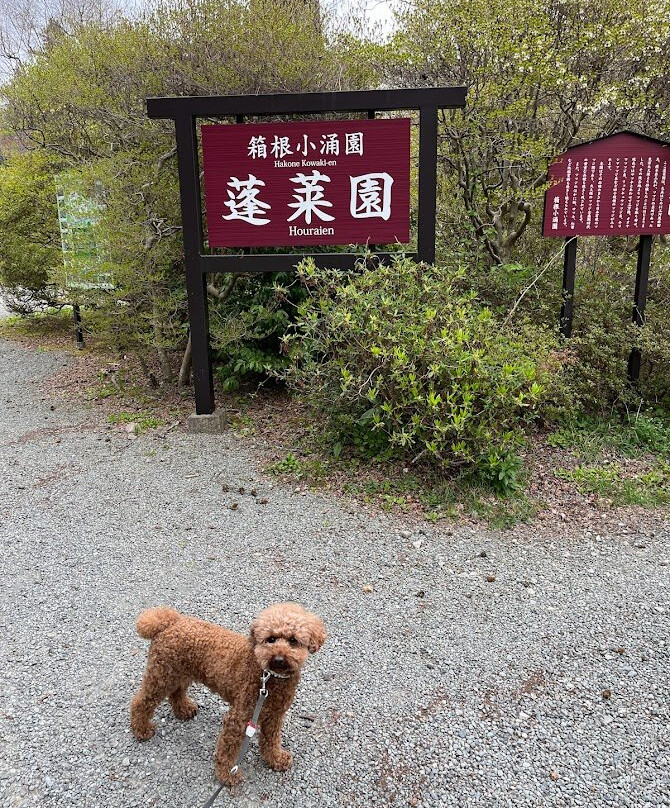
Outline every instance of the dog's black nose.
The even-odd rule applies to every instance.
[[[275,656],[273,659],[273,663],[281,665],[285,663],[285,658],[282,656]]]

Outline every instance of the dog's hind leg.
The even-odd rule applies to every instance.
[[[168,684],[164,679],[156,677],[148,669],[139,690],[131,702],[131,729],[135,738],[139,740],[147,740],[154,736],[156,728],[152,718],[156,709],[168,694]]]
[[[172,691],[169,695],[169,702],[173,712],[176,717],[181,720],[188,720],[194,717],[198,710],[198,706],[196,702],[187,696],[187,691],[189,686],[192,682],[188,681],[177,689]]]

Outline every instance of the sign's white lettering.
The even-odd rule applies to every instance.
[[[324,155],[339,155],[340,146],[338,134],[334,133],[332,134],[326,134],[322,135],[320,153]]]
[[[289,207],[297,209],[286,221],[292,221],[303,215],[307,224],[311,224],[313,214],[323,221],[331,221],[335,218],[321,209],[324,208],[332,208],[333,204],[325,199],[323,182],[331,182],[330,177],[314,169],[310,175],[299,172],[296,176],[291,178],[291,182],[295,183],[297,187],[293,196],[296,202],[289,203]]]
[[[294,154],[290,147],[289,138],[285,136],[283,137],[274,136],[272,143],[271,150],[272,156],[278,159],[281,159],[287,155]]]
[[[254,159],[261,157],[267,157],[267,146],[265,137],[261,135],[250,139],[248,149],[248,155]]]
[[[350,212],[353,218],[372,218],[376,217],[388,220],[391,215],[391,190],[394,179],[386,171],[377,173],[371,173],[350,178],[351,185]]]
[[[307,156],[310,151],[316,151],[320,154],[326,156],[332,155],[336,157],[341,154],[341,140],[339,133],[323,133],[317,146],[306,133],[292,145],[289,136],[273,136],[268,150],[268,144],[265,136],[261,135],[250,137],[247,149],[248,156],[253,159],[263,159],[269,156],[281,160],[288,155],[297,154]],[[364,156],[364,132],[345,133],[344,152],[345,156],[356,155]]]
[[[271,205],[262,201],[257,197],[261,189],[266,183],[249,173],[247,180],[242,180],[233,176],[227,184],[234,190],[227,189],[229,199],[224,203],[231,213],[223,216],[224,220],[240,220],[253,225],[264,225],[269,223],[270,219],[262,218]]]
[[[346,133],[345,138],[345,154],[350,155],[357,154],[363,156],[363,132],[356,132],[354,133]]]

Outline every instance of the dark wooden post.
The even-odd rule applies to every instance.
[[[81,349],[85,348],[85,343],[83,334],[82,321],[79,303],[73,303],[73,316],[75,324],[76,340],[77,348],[81,350]]]
[[[573,306],[575,282],[577,239],[576,236],[566,239],[564,250],[564,263],[562,289],[562,304],[560,316],[560,332],[564,337],[569,338],[572,332],[573,318]]]
[[[640,327],[644,324],[644,317],[647,294],[649,269],[653,236],[644,234],[640,239],[638,247],[637,267],[634,300],[632,316],[633,323]],[[628,377],[631,382],[637,382],[639,378],[641,355],[640,348],[633,348],[628,361]]]
[[[192,371],[194,384],[196,415],[213,414],[215,407],[209,334],[207,287],[207,276],[202,270],[200,257],[203,240],[197,134],[195,117],[191,115],[180,115],[175,118],[175,124],[181,204],[186,280],[192,351]]]
[[[418,203],[418,238],[417,251],[419,260],[432,264],[435,260],[436,207],[437,193],[436,185],[438,125],[438,107],[431,105],[422,105],[420,110],[419,156]]]

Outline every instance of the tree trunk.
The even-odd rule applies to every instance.
[[[192,345],[190,332],[182,360],[178,378],[178,387],[185,387],[189,385],[190,381],[192,361]]]
[[[192,346],[190,331],[184,352],[178,378],[178,387],[187,387],[190,383],[192,363]],[[221,289],[217,288],[211,283],[207,283],[207,293],[219,300],[224,301],[230,296],[235,286],[239,276],[231,275],[225,286]]]
[[[160,368],[161,381],[161,385],[165,386],[171,383],[173,379],[173,373],[168,354],[164,346],[164,337],[163,328],[157,304],[154,302],[153,311],[153,320],[152,324],[154,333],[154,345],[156,350]]]

